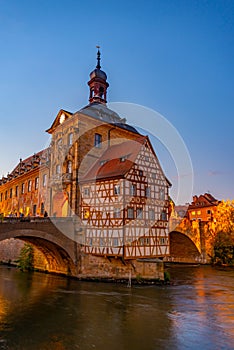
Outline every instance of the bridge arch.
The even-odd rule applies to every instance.
[[[170,235],[170,256],[168,260],[174,262],[199,263],[201,260],[201,254],[194,242],[187,235],[182,233],[178,231],[171,231],[169,235]]]
[[[30,224],[0,224],[0,242],[12,238],[21,240],[29,243],[36,247],[43,255],[47,263],[44,269],[52,272],[65,274],[76,275],[77,273],[77,258],[75,252],[76,243],[66,237],[58,231],[56,235],[55,232],[49,232],[47,223],[47,229],[43,229],[43,224],[41,225],[42,229],[38,229],[28,228],[25,226],[30,226]]]

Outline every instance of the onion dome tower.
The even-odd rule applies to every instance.
[[[100,69],[101,68],[100,63],[100,55],[99,46],[96,47],[98,48],[97,55],[97,63],[96,67],[90,74],[90,79],[88,83],[90,90],[89,100],[90,104],[95,103],[99,103],[106,104],[106,99],[107,89],[109,85],[107,81],[107,76],[105,72]]]

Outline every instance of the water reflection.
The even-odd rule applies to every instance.
[[[174,285],[168,286],[151,286],[127,288],[125,285],[81,282],[60,277],[36,273],[32,274],[24,274],[17,270],[1,267],[0,272],[0,349],[21,350],[41,350],[48,349],[52,350],[71,349],[126,349],[131,350],[150,349],[183,349],[233,349],[234,334],[233,329],[234,302],[233,271],[214,270],[209,267],[186,268],[176,267],[170,269]]]

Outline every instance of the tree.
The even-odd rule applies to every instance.
[[[214,214],[213,220],[215,224],[215,231],[218,232],[223,232],[230,233],[234,232],[234,200],[230,201],[230,200],[226,201],[222,201],[218,204],[216,212]]]
[[[20,252],[19,258],[17,262],[17,267],[20,268],[21,271],[32,271],[34,268],[34,252],[33,247],[29,244],[27,243],[26,242]]]
[[[222,201],[218,204],[216,212],[214,213],[213,222],[210,223],[210,228],[213,233],[213,255],[212,259],[213,263],[217,264],[228,265],[234,265],[234,200],[229,201]]]
[[[234,265],[234,241],[230,234],[226,232],[218,232],[216,236],[214,242],[214,255],[212,261],[214,264],[221,265]]]

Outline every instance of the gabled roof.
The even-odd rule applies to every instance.
[[[112,177],[123,177],[131,168],[135,163],[136,158],[139,153],[142,146],[146,141],[148,139],[144,136],[140,135],[136,140],[131,140],[120,143],[109,147],[103,154],[94,164],[92,168],[78,181],[82,182],[86,182],[94,180],[99,180]]]
[[[193,202],[189,205],[188,209],[192,209],[200,207],[215,206],[217,206],[220,201],[214,198],[211,194],[207,193],[197,196],[194,196],[193,198]]]
[[[60,119],[63,114],[64,116],[64,120],[63,122],[69,118],[74,114],[65,110],[61,109],[58,113],[55,119],[50,128],[45,131],[51,134],[52,134],[55,129],[61,124]]]

